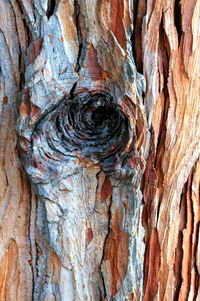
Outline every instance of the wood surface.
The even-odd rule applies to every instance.
[[[125,0],[62,0],[58,1],[18,0],[1,0],[0,5],[0,203],[0,301],[54,300],[58,301],[107,300],[183,301],[200,299],[200,248],[199,237],[200,205],[199,190],[200,168],[200,99],[200,1],[150,0],[129,1]],[[81,136],[79,130],[90,118],[101,124],[106,147],[102,153],[102,135],[95,137],[95,147],[91,147],[88,132]],[[84,122],[73,124],[77,129],[70,128],[66,118],[69,114],[84,118]],[[66,136],[75,133],[64,146],[61,125],[65,120],[68,128]],[[92,115],[91,110],[97,110],[98,114]],[[119,132],[114,131],[120,123]],[[102,107],[107,111],[102,115]]]

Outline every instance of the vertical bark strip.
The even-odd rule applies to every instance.
[[[31,190],[18,157],[17,144],[17,139],[15,130],[16,122],[14,114],[15,112],[17,96],[20,89],[20,73],[23,69],[22,59],[21,54],[25,51],[27,43],[27,35],[19,5],[13,1],[0,1],[0,8],[1,15],[0,20],[0,184],[0,279],[0,300],[31,300],[33,291],[32,279],[32,273],[31,252],[29,236],[30,232],[29,226],[30,218],[30,210]]]
[[[199,190],[200,168],[199,102],[200,90],[199,74],[200,70],[200,1],[154,0],[140,1],[116,0],[59,0],[2,0],[0,4],[0,186],[0,300],[49,300],[169,300],[200,300],[200,295]],[[20,146],[20,156],[29,179],[28,181],[20,163],[17,145],[17,138]]]
[[[193,175],[199,182],[198,165],[198,159],[200,151],[199,138],[199,92],[200,84],[197,78],[199,73],[200,47],[200,38],[197,24],[200,20],[199,7],[199,1],[192,1],[187,3],[183,1],[148,1],[146,11],[142,20],[139,15],[138,21],[142,28],[141,32],[143,52],[143,68],[148,87],[145,99],[150,110],[150,123],[152,117],[152,129],[151,148],[144,177],[143,191],[145,206],[143,217],[146,228],[146,241],[147,249],[145,263],[144,299],[167,300],[198,300],[199,294],[199,270],[194,268],[197,261],[197,248],[199,220],[199,186],[193,183]],[[152,247],[152,240],[156,231],[158,238],[154,251]],[[139,1],[138,7],[142,7],[143,1]],[[156,268],[155,275],[150,272]],[[154,106],[150,107],[153,102]]]
[[[26,170],[39,197],[37,212],[38,244],[40,251],[37,260],[38,277],[35,281],[34,298],[47,300],[52,296],[66,300],[98,300],[103,298],[121,300],[131,295],[136,299],[142,299],[144,245],[143,241],[144,231],[141,222],[142,206],[139,182],[144,169],[144,163],[147,152],[147,131],[143,105],[144,79],[136,70],[132,53],[133,15],[133,8],[128,1],[94,1],[61,1],[56,4],[50,1],[44,5],[34,2],[37,30],[27,52],[25,83],[21,96],[19,111],[18,130],[20,137],[21,156]],[[57,283],[52,275],[52,258],[56,258],[56,268],[59,279]],[[21,2],[28,19],[31,15]]]

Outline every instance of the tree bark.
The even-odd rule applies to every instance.
[[[0,300],[96,300],[198,300],[200,296],[199,282],[200,272],[199,214],[200,142],[199,124],[200,70],[200,1],[167,1],[89,0],[85,1],[71,0],[52,1],[20,0],[2,0],[0,4],[0,85],[1,89],[0,150],[0,222]]]

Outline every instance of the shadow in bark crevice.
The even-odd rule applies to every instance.
[[[178,38],[178,42],[180,46],[180,44],[182,33],[182,21],[181,8],[181,4],[180,0],[175,0],[174,13],[174,21],[177,32]]]
[[[56,5],[56,1],[54,0],[48,0],[48,5],[46,15],[48,19],[52,16],[55,10]]]

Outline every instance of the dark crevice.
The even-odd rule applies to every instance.
[[[84,58],[82,53],[83,49],[83,43],[82,40],[79,44],[79,48],[77,61],[75,69],[76,72],[79,72],[81,68],[81,66],[83,62],[83,58]],[[80,42],[80,39],[79,40]]]
[[[104,291],[100,290],[100,300],[105,300],[106,296],[106,288],[104,278],[102,272],[100,272],[100,276],[102,281],[102,286],[103,290]]]
[[[143,74],[143,66],[142,47],[142,27],[143,19],[146,14],[146,2],[142,3],[138,1],[134,1],[133,18],[134,31],[131,38],[132,42],[132,49],[133,55],[137,70],[139,73]]]
[[[175,290],[174,294],[173,301],[178,301],[180,297],[180,292],[183,280],[182,277],[182,266],[184,265],[183,260],[183,254],[184,256],[183,249],[183,232],[187,227],[187,210],[188,212],[187,203],[187,199],[188,187],[190,190],[191,183],[191,179],[189,176],[188,182],[184,185],[182,193],[180,199],[180,216],[179,233],[177,242],[177,246],[175,252],[175,256],[174,271],[175,281],[174,286]],[[188,248],[190,248],[191,244],[189,244]]]
[[[99,199],[98,195],[99,197],[99,178],[102,171],[101,165],[100,167],[100,171],[97,172],[96,176],[97,184],[96,188],[95,199],[98,200]],[[98,213],[98,209],[97,211],[95,207],[94,211]]]
[[[75,0],[74,3],[74,8],[75,24],[77,31],[77,35],[79,47],[77,60],[76,63],[75,69],[74,69],[78,74],[79,76],[79,72],[83,63],[83,62],[85,55],[86,49],[85,44],[83,41],[81,29],[81,22],[80,17],[81,19],[80,12],[80,7],[78,1],[79,0]],[[73,84],[72,88],[70,91],[70,97],[73,98],[74,96],[74,92],[76,89],[77,83],[79,79]]]
[[[141,73],[142,69],[141,71],[141,66],[137,65],[137,54],[136,45],[136,41],[138,38],[136,35],[137,18],[138,8],[138,2],[136,1],[134,2],[133,15],[133,19],[134,29],[133,33],[131,37],[132,45],[132,49],[133,55],[135,62],[137,70],[137,71]]]
[[[181,20],[182,22],[181,9],[181,4],[180,0],[175,0],[174,15],[174,22],[177,30],[178,40],[179,46],[180,44],[182,32],[182,24]]]
[[[85,43],[83,40],[82,33],[81,28],[82,30],[83,25],[83,21],[81,17],[80,10],[80,6],[77,0],[75,0],[74,7],[75,20],[75,24],[77,29],[77,35],[78,39],[79,47],[78,55],[75,70],[77,72],[79,72],[83,63],[83,62],[85,55],[86,50]]]
[[[113,200],[112,199],[112,195],[110,198],[110,203],[108,209],[108,232],[106,238],[105,236],[104,245],[102,259],[100,265],[100,269],[101,267],[101,266],[105,257],[105,249],[107,241],[110,235],[111,225],[112,215],[112,211],[111,209]],[[104,298],[108,297],[106,295],[106,286],[105,281],[103,275],[103,274],[104,273],[100,272],[102,278],[102,282],[105,294],[104,292]],[[103,298],[102,300],[104,300]]]
[[[70,98],[73,98],[74,96],[74,92],[76,88],[77,84],[77,82],[75,82],[72,87],[70,91]]]
[[[34,296],[35,286],[35,280],[36,282],[34,269],[35,268],[33,264],[34,262],[33,248],[34,246],[33,247],[33,242],[31,238],[31,228],[30,230],[31,224],[31,212],[33,208],[32,207],[32,201],[33,203],[31,188],[30,191],[30,210],[28,226],[28,235],[30,243],[30,257],[31,259],[29,265],[30,263],[30,266],[32,274],[32,300]]]
[[[19,87],[19,91],[23,91],[22,90],[25,84],[25,75],[24,77],[25,72],[25,68],[24,59],[22,53],[20,52],[19,58],[20,74]]]
[[[180,206],[179,210],[181,217],[181,221],[179,227],[179,233],[177,242],[177,246],[175,251],[175,255],[174,270],[175,282],[174,284],[175,290],[173,298],[173,301],[178,301],[179,297],[179,295],[183,279],[182,278],[182,268],[183,254],[183,250],[182,246],[183,242],[183,232],[181,232],[185,229],[187,221],[187,203],[186,196],[187,190],[186,188],[187,182],[183,189],[180,199]]]
[[[46,15],[48,19],[52,16],[55,10],[56,2],[55,0],[48,0],[47,9]]]
[[[199,287],[200,281],[200,275],[198,269],[196,259],[194,262],[195,276],[195,280],[194,295],[194,300],[197,300]],[[200,221],[197,225],[197,230],[196,237],[199,237]],[[198,251],[197,246],[198,248],[198,239],[197,242],[195,246],[195,253],[196,255]]]
[[[192,247],[193,249],[192,241],[192,237],[194,234],[194,212],[192,196],[192,186],[194,170],[194,166],[191,170],[187,183],[186,182],[187,192],[186,197],[188,198],[187,207],[187,212],[185,228],[189,229],[189,227],[187,224],[187,219],[191,225],[191,229],[189,233],[189,242],[188,246],[189,252],[189,257],[188,255],[190,262],[188,263],[188,267],[192,267],[193,263],[193,258]],[[191,280],[192,274],[191,276],[191,271],[192,270],[188,271],[188,282],[190,288],[192,278]],[[189,291],[188,289],[187,296],[187,300],[189,297]]]
[[[182,232],[179,232],[178,239],[178,244],[175,251],[175,260],[174,267],[175,285],[174,283],[175,290],[173,298],[173,301],[178,301],[179,297],[179,294],[182,283],[182,275],[181,277],[182,272],[181,267],[182,267],[183,253],[182,244],[183,240],[183,236]]]
[[[146,232],[145,245],[146,246],[145,249],[144,259],[143,272],[144,277],[143,284],[143,293],[145,294],[147,286],[148,280],[149,269],[150,267],[149,260],[150,244],[150,240],[151,232],[149,228],[148,231],[149,229],[148,233],[146,228]]]

